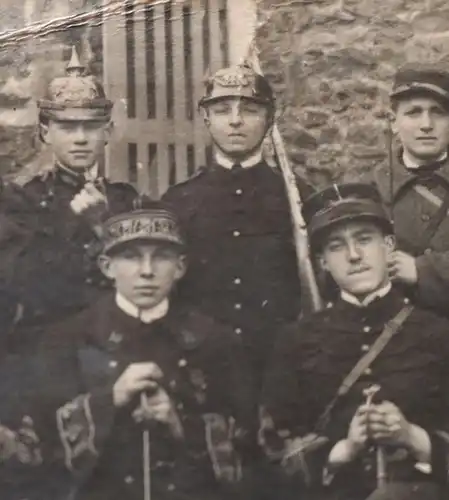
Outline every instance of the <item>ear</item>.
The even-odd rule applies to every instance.
[[[396,239],[394,235],[385,235],[384,239],[387,250],[390,255],[395,249],[396,247]]]
[[[49,132],[49,128],[48,124],[39,123],[39,136],[43,143],[44,142],[45,144],[49,144],[48,137]]]
[[[322,270],[327,272],[329,271],[328,267],[327,262],[323,254],[319,254],[317,258],[317,261],[319,265]]]
[[[105,143],[108,144],[108,142],[109,142],[114,129],[114,122],[111,120],[109,120],[105,126],[104,131]]]
[[[207,108],[206,108],[203,106],[202,106],[199,111],[202,117],[206,127],[209,128],[210,124],[209,114]]]
[[[180,255],[178,258],[177,267],[175,275],[175,280],[178,281],[185,275],[187,268],[187,260],[186,255]]]
[[[111,260],[110,256],[104,254],[100,254],[97,259],[97,262],[98,266],[103,274],[103,275],[109,279],[114,280],[115,278],[112,268],[111,264]]]
[[[393,134],[396,135],[398,134],[397,117],[396,113],[392,110],[389,113],[388,119],[389,121],[389,125]]]

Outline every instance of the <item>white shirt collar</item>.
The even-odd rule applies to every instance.
[[[353,295],[343,290],[342,290],[340,294],[342,299],[347,302],[358,307],[366,307],[377,298],[381,298],[387,295],[391,291],[392,286],[390,281],[388,284],[376,291],[369,294],[361,301]]]
[[[230,170],[235,163],[239,163],[243,168],[247,168],[252,167],[261,162],[263,157],[262,152],[262,148],[258,150],[250,156],[246,158],[242,161],[238,162],[234,159],[232,159],[219,150],[217,149],[215,152],[215,161],[221,166]]]
[[[139,308],[132,303],[121,294],[117,293],[115,298],[117,306],[127,315],[138,319],[144,323],[148,324],[160,319],[166,315],[168,311],[169,305],[169,301],[167,297],[158,304],[152,308],[143,310]]]
[[[404,150],[402,158],[404,164],[407,169],[414,170],[419,168],[422,164],[417,163],[415,159],[411,158],[411,156]],[[438,162],[443,161],[447,158],[449,152],[445,151],[444,151],[441,156],[434,161]]]

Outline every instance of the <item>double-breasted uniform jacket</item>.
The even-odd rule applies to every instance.
[[[233,170],[214,164],[202,170],[191,179],[169,189],[162,199],[170,204],[179,217],[186,232],[189,251],[189,270],[179,289],[179,296],[204,312],[231,326],[236,334],[242,337],[249,351],[249,359],[257,375],[262,373],[266,355],[271,346],[273,333],[281,322],[293,320],[300,313],[300,290],[292,231],[290,212],[282,175],[262,161],[253,167]],[[298,181],[300,191],[304,197],[308,188],[304,182]]]
[[[398,248],[416,257],[418,276],[418,284],[410,293],[420,305],[433,308],[439,313],[446,315],[448,310],[446,298],[449,291],[449,160],[440,163],[440,168],[423,172],[407,170],[401,161],[402,155],[400,150],[394,154],[392,169],[388,163],[383,163],[376,168],[373,175],[368,176],[365,180],[375,181],[387,208],[391,211],[398,243]]]
[[[73,498],[84,500],[143,499],[143,432],[145,425],[136,423],[131,414],[139,404],[139,398],[127,408],[118,410],[113,405],[112,387],[128,365],[135,362],[155,362],[163,372],[161,384],[173,401],[184,432],[184,439],[174,439],[164,424],[149,424],[152,498],[160,500],[216,499],[238,482],[240,473],[239,453],[244,455],[247,444],[253,441],[248,431],[254,412],[248,389],[250,383],[240,358],[240,342],[236,342],[226,329],[202,314],[170,306],[167,316],[148,324],[127,315],[115,305],[114,297],[108,295],[97,304],[54,330],[43,341],[38,355],[33,357],[26,372],[25,397],[21,398],[21,411],[32,419],[42,458],[40,465],[23,467],[23,485],[27,487],[27,498],[23,492],[21,498],[41,500],[65,498],[69,486],[79,492]]]
[[[449,324],[446,320],[424,309],[414,309],[401,328],[349,392],[335,406],[324,434],[330,441],[312,462],[312,474],[316,479],[310,490],[310,498],[345,500],[359,500],[367,497],[376,487],[376,452],[371,446],[353,462],[341,467],[326,487],[321,480],[330,450],[338,441],[346,438],[351,420],[357,408],[367,400],[362,391],[374,383],[380,386],[379,400],[390,401],[398,406],[409,421],[424,428],[429,434],[432,448],[431,469],[424,473],[405,449],[387,448],[387,463],[388,481],[434,483],[441,487],[441,498],[447,498],[448,490],[449,451],[447,437],[449,417]],[[366,307],[358,307],[340,299],[331,307],[301,320],[285,329],[280,335],[272,366],[267,375],[263,399],[267,413],[274,423],[274,428],[266,425],[266,442],[270,452],[283,450],[276,438],[302,436],[313,431],[318,419],[334,396],[343,379],[368,350],[382,331],[385,324],[399,312],[407,300],[395,289],[382,298],[378,298]],[[428,500],[427,496],[413,496],[396,497]]]
[[[1,225],[0,236],[0,277],[2,284],[14,294],[23,306],[22,328],[28,331],[62,319],[81,310],[92,303],[109,285],[98,269],[96,262],[99,247],[94,233],[82,216],[75,215],[70,208],[70,202],[83,186],[83,180],[66,174],[57,167],[44,175],[36,177],[23,186],[10,184],[5,187],[0,197]],[[105,180],[104,187],[111,213],[129,210],[136,193],[132,186],[122,183],[111,183]]]

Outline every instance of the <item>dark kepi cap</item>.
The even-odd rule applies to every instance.
[[[321,237],[336,225],[345,222],[364,220],[376,223],[387,233],[393,233],[393,225],[382,203],[380,194],[374,185],[359,183],[345,183],[343,184],[335,184],[309,197],[304,203],[302,210],[309,234],[312,242],[316,241],[317,237]]]
[[[449,104],[449,73],[443,70],[435,69],[435,67],[427,67],[412,65],[414,66],[405,66],[397,71],[392,91],[389,97],[394,100],[420,93],[425,93],[430,95]]]
[[[103,251],[107,253],[112,249],[134,241],[145,241],[174,244],[183,248],[185,244],[181,231],[179,222],[175,214],[166,207],[162,202],[152,200],[144,196],[140,196],[135,201],[133,210],[128,212],[116,215],[106,220],[103,225]]]
[[[244,98],[269,106],[274,106],[274,96],[270,85],[265,77],[255,71],[247,65],[243,64],[221,69],[212,76],[207,79],[205,83],[205,95],[199,100],[199,106],[205,106],[213,102],[232,97]]]
[[[56,77],[49,82],[44,97],[38,101],[39,115],[40,119],[44,118],[65,121],[109,121],[113,104],[111,100],[107,100],[103,86],[95,77],[87,73],[86,68],[81,64],[75,48],[73,46],[71,58],[66,68],[65,75]]]

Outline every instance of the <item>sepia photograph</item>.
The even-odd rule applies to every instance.
[[[0,15],[0,500],[447,500],[449,496],[449,4],[442,0],[2,0]]]

